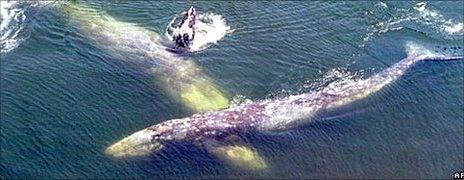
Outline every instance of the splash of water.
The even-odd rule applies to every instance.
[[[195,30],[195,38],[192,45],[190,47],[190,51],[193,52],[201,51],[207,48],[216,43],[228,34],[232,33],[233,31],[230,26],[228,26],[225,19],[221,15],[212,13],[201,13],[203,14],[198,14],[197,19]],[[173,30],[176,24],[176,19],[181,16],[186,12],[184,12],[179,15],[176,15],[169,24],[166,33],[165,33],[168,39],[171,39]]]
[[[24,13],[26,9],[18,7],[19,3],[18,1],[2,1],[0,7],[1,14],[0,33],[1,33],[0,40],[0,52],[3,53],[9,52],[19,46],[20,43],[28,37],[22,37],[18,34],[24,29],[24,23],[26,19],[26,15]]]
[[[53,1],[0,1],[0,11],[1,15],[0,17],[1,21],[0,26],[0,53],[6,53],[18,47],[20,43],[27,39],[29,35],[26,25],[27,15],[31,13],[26,12],[32,9],[35,10],[49,4],[53,3]]]

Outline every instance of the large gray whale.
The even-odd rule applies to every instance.
[[[281,131],[290,129],[300,125],[307,124],[313,122],[316,115],[325,111],[342,106],[363,98],[377,91],[396,80],[414,65],[420,62],[427,61],[446,61],[462,59],[462,55],[458,56],[452,56],[438,55],[431,53],[425,53],[425,55],[413,54],[377,74],[370,77],[336,87],[326,87],[321,90],[272,100],[263,100],[219,111],[195,114],[190,117],[170,120],[152,126],[137,132],[129,136],[107,148],[106,153],[116,156],[128,156],[146,153],[161,149],[167,142],[181,142],[190,141],[197,142],[208,147],[213,147],[212,152],[216,153],[240,164],[246,166],[257,166],[261,168],[267,167],[264,162],[256,153],[245,146],[239,147],[225,143],[220,144],[224,137],[235,136],[238,132],[259,131]],[[212,143],[217,145],[210,146]]]

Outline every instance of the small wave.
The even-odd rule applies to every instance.
[[[344,87],[350,84],[355,83],[364,77],[364,70],[353,72],[350,71],[345,68],[335,68],[325,72],[319,72],[323,75],[319,78],[313,79],[309,79],[303,82],[298,84],[299,87],[295,89],[282,89],[278,91],[274,92],[270,95],[265,98],[268,99],[272,99],[276,97],[286,97],[291,95],[295,95],[309,92],[320,91],[324,89],[340,89],[340,87]]]
[[[432,9],[427,6],[427,2],[421,2],[416,4],[412,9],[399,9],[398,12],[399,15],[394,15],[396,16],[387,20],[379,22],[371,26],[372,31],[365,36],[363,40],[364,42],[363,46],[369,41],[376,35],[390,31],[399,30],[405,27],[407,23],[413,23],[422,26],[431,27],[432,29],[437,31],[446,38],[456,36],[460,36],[464,35],[463,24],[462,22],[457,22],[451,19],[445,17],[437,11]],[[380,6],[384,8],[389,8],[388,6],[384,5]]]
[[[439,29],[444,32],[450,35],[464,35],[463,27],[463,23],[457,23],[450,19],[447,19],[442,15],[438,12],[429,8],[427,8],[427,3],[425,2],[420,2],[422,3],[417,3],[414,9],[419,12],[420,13],[418,13],[421,19],[425,20],[424,23],[428,25],[434,25],[436,24]]]
[[[227,24],[225,19],[220,15],[212,13],[204,13],[198,15],[196,24],[195,33],[195,38],[192,45],[191,44],[190,51],[193,52],[200,51],[205,49],[216,43],[228,34],[234,32]],[[168,28],[166,32],[167,39],[172,39],[172,35],[173,29],[177,23],[176,21],[179,17],[186,13],[184,12],[179,15],[175,16],[171,22],[169,23]]]
[[[353,84],[362,79],[363,75],[363,71],[361,71],[351,72],[346,69],[342,68],[335,68],[325,73],[324,76],[311,83],[306,86],[309,88],[318,91],[324,89],[339,89],[340,87],[344,87],[350,84]]]

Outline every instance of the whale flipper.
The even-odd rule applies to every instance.
[[[207,139],[202,141],[201,144],[209,153],[226,162],[244,169],[255,170],[262,170],[268,168],[268,164],[267,163],[254,147],[247,143],[242,139],[238,136],[234,135],[230,135],[225,140]]]

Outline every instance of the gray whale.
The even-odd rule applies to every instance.
[[[252,103],[213,112],[199,113],[186,118],[169,120],[152,126],[137,132],[129,136],[107,148],[106,153],[118,157],[144,154],[161,149],[167,142],[174,142],[193,141],[207,147],[210,151],[228,159],[237,164],[250,168],[261,169],[267,167],[264,161],[252,148],[243,145],[239,147],[232,145],[240,140],[234,139],[231,143],[221,142],[225,137],[234,136],[239,132],[260,131],[264,132],[273,131],[282,131],[313,122],[317,114],[334,108],[343,106],[364,98],[378,91],[382,88],[396,80],[417,63],[425,61],[441,61],[462,60],[463,56],[448,56],[425,53],[425,55],[413,54],[384,70],[367,78],[337,87],[326,87],[321,90],[272,100],[263,100]]]

